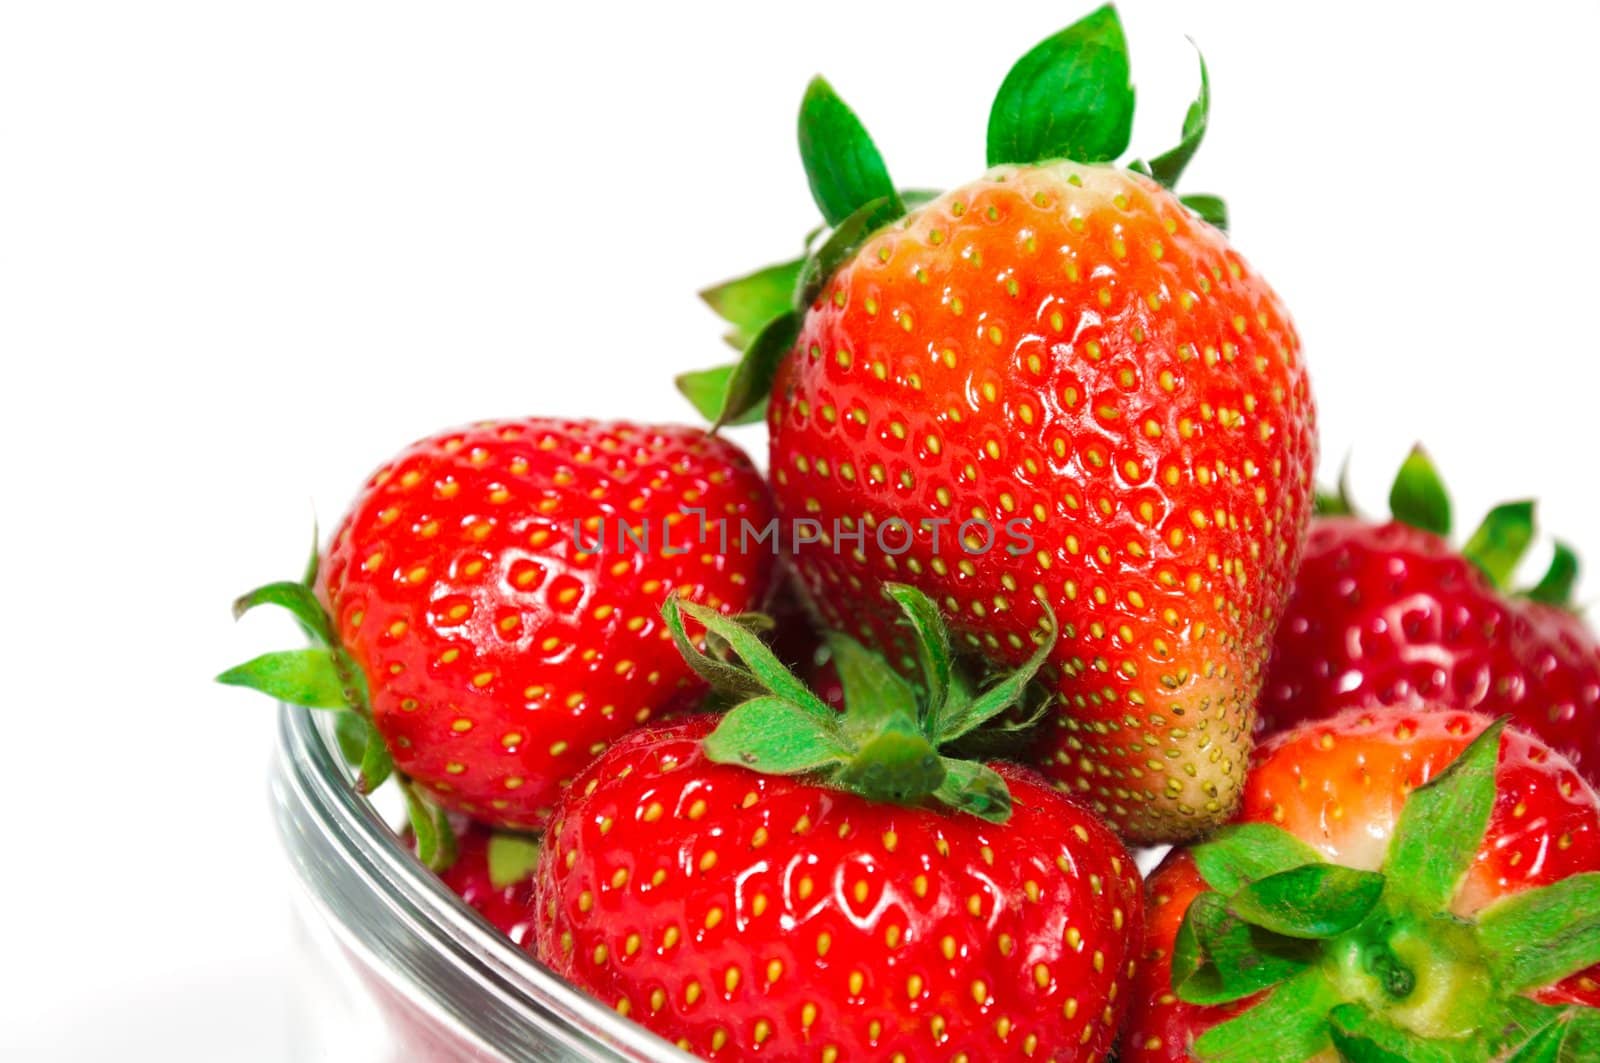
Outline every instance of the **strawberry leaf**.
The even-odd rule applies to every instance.
[[[1341,1058],[1349,1063],[1462,1063],[1479,1058],[1470,1045],[1462,1042],[1447,1042],[1430,1040],[1385,1022],[1362,1005],[1345,1003],[1334,1007],[1328,1015],[1330,1037]]]
[[[1209,840],[1193,847],[1190,852],[1203,879],[1214,889],[1225,895],[1235,894],[1254,881],[1308,864],[1321,862],[1322,858],[1318,852],[1281,828],[1266,823],[1250,823],[1225,827],[1214,833]]]
[[[715,730],[703,740],[702,746],[708,758],[717,763],[737,764],[765,774],[790,775],[802,773],[847,760],[852,753],[832,722],[819,720],[812,712],[782,697],[768,695],[751,699],[733,707],[721,720]]]
[[[1211,194],[1188,194],[1179,197],[1180,201],[1197,216],[1223,233],[1227,233],[1229,228],[1229,213],[1225,202],[1221,197]]]
[[[352,713],[345,713],[342,717],[357,719],[365,726],[365,733],[355,788],[360,794],[369,795],[376,791],[391,775],[394,769],[393,759],[377,727],[363,717],[358,717]]]
[[[455,861],[456,845],[453,830],[444,811],[423,799],[407,779],[401,788],[404,795],[408,818],[415,841],[416,855],[422,864],[437,873],[446,870]]]
[[[1148,174],[1168,189],[1175,187],[1180,176],[1200,146],[1208,125],[1210,98],[1208,73],[1204,58],[1197,48],[1200,70],[1200,88],[1198,96],[1186,112],[1180,143],[1172,149],[1150,160]]]
[[[1478,939],[1486,954],[1489,967],[1499,984],[1512,990],[1541,988],[1600,962],[1600,872],[1586,872],[1565,878],[1550,885],[1512,895],[1480,913],[1477,927]]]
[[[309,637],[318,645],[327,646],[333,643],[331,623],[321,604],[307,584],[291,581],[280,581],[257,588],[238,598],[233,604],[234,619],[242,618],[247,612],[261,605],[274,605],[289,611]]]
[[[881,656],[867,649],[848,635],[833,633],[828,636],[831,659],[840,679],[847,711],[844,717],[844,729],[855,741],[862,741],[881,730],[890,719],[897,718],[910,722],[917,719],[916,693]]]
[[[988,165],[1027,164],[1054,159],[1069,159],[1085,163],[1113,161],[1127,149],[1131,134],[1134,104],[1125,36],[1117,12],[1108,4],[1037,45],[1016,63],[1005,78],[992,105],[988,128]]]
[[[1348,931],[1363,921],[1377,903],[1385,886],[1383,875],[1325,863],[1310,863],[1254,881],[1228,898],[1229,910],[1246,922],[1279,935],[1303,939],[1328,939]]]
[[[1315,492],[1314,513],[1319,516],[1344,516],[1353,515],[1357,512],[1351,496],[1349,485],[1349,460],[1348,455],[1341,466],[1336,487],[1332,492],[1320,488]]]
[[[751,342],[734,368],[727,382],[722,405],[713,422],[713,431],[727,424],[746,423],[752,412],[767,402],[779,363],[792,347],[799,328],[799,316],[791,311],[774,318],[766,324]]]
[[[946,768],[936,749],[920,731],[902,721],[891,720],[885,728],[862,744],[852,759],[834,776],[837,784],[873,800],[901,804],[914,803],[939,790],[946,779]]]
[[[1263,1046],[1271,1046],[1272,1059],[1303,1060],[1312,1058],[1329,1046],[1326,1012],[1338,999],[1320,971],[1308,970],[1278,986],[1266,999],[1231,1019],[1209,1029],[1196,1040],[1191,1050],[1193,1057],[1203,1063],[1261,1063]]]
[[[807,258],[796,287],[794,308],[801,313],[813,304],[823,291],[830,277],[856,254],[862,245],[879,229],[902,215],[903,209],[896,198],[880,197],[865,204],[838,224],[819,248]]]
[[[1010,816],[1012,809],[1012,799],[1004,779],[988,766],[972,761],[941,758],[945,772],[943,780],[933,794],[936,799],[947,806],[994,823],[1004,823]]]
[[[1486,831],[1495,796],[1499,743],[1506,722],[1502,717],[1484,730],[1444,771],[1409,795],[1396,823],[1384,868],[1391,889],[1424,911],[1445,911],[1470,867]]]
[[[1463,555],[1479,569],[1494,586],[1504,588],[1534,537],[1534,504],[1529,500],[1498,505],[1488,513],[1462,549]]]
[[[667,598],[662,607],[663,618],[678,650],[692,670],[719,692],[744,698],[764,695],[768,691],[759,680],[747,670],[733,663],[702,652],[688,636],[684,623],[679,599],[674,595]]]
[[[836,722],[837,715],[784,666],[754,632],[735,620],[705,606],[683,601],[672,595],[663,606],[663,612],[676,640],[681,627],[680,610],[725,641],[732,652],[738,656],[763,693],[770,693],[798,707],[826,726]]]
[[[371,728],[367,720],[355,713],[341,712],[334,717],[335,737],[342,757],[351,768],[359,768],[364,758]]]
[[[1315,943],[1284,937],[1253,926],[1234,914],[1220,894],[1205,891],[1192,900],[1178,935],[1185,941],[1173,960],[1173,990],[1180,999],[1190,1003],[1206,1005],[1225,1003],[1246,998],[1297,975],[1317,959],[1321,950]]]
[[[505,889],[530,877],[537,863],[540,847],[537,839],[528,835],[506,832],[495,832],[489,839],[486,846],[486,859],[491,885],[497,889]]]
[[[1539,583],[1525,592],[1524,597],[1542,603],[1563,608],[1570,608],[1572,604],[1572,595],[1579,573],[1579,561],[1576,552],[1566,543],[1557,540],[1554,545],[1554,551],[1550,564]]]
[[[271,652],[224,672],[215,678],[220,683],[253,689],[287,703],[317,709],[343,709],[352,706],[352,693],[347,688],[331,651],[321,648]]]
[[[708,369],[687,372],[676,377],[674,383],[679,391],[705,420],[716,423],[729,406],[729,389],[738,369],[737,362]],[[742,412],[729,417],[721,423],[732,425],[755,423],[765,419],[767,402],[763,396]]]
[[[752,273],[728,280],[702,290],[699,294],[709,307],[734,328],[728,338],[739,351],[745,349],[766,323],[792,308],[798,278],[805,261],[804,257],[763,268]]]
[[[1039,644],[1029,660],[965,704],[948,703],[942,719],[930,716],[928,730],[938,745],[951,741],[971,731],[1017,703],[1026,693],[1029,684],[1053,651],[1057,638],[1057,628],[1054,616],[1045,606],[1050,632]]]
[[[1447,537],[1452,529],[1451,503],[1447,492],[1430,458],[1420,445],[1414,447],[1402,464],[1391,489],[1389,500],[1391,512],[1397,520],[1412,527]]]
[[[1558,1012],[1544,1025],[1538,1029],[1506,1059],[1506,1063],[1580,1063],[1600,1056],[1600,1011],[1586,1007],[1574,1007]]]
[[[929,722],[926,728],[930,734],[940,734],[936,721],[942,720],[951,686],[951,654],[947,628],[936,604],[923,591],[909,585],[891,583],[883,585],[883,593],[900,606],[905,616],[905,622],[915,634],[925,681],[924,719]]]
[[[798,134],[800,153],[814,199],[828,224],[837,226],[868,202],[887,198],[901,215],[905,212],[880,154],[860,120],[822,77],[814,77],[805,93],[799,115]]]

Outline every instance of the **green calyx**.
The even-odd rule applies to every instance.
[[[315,527],[311,554],[301,581],[272,582],[239,597],[232,606],[236,621],[262,604],[280,607],[291,614],[312,645],[298,649],[269,652],[218,674],[216,682],[252,689],[289,705],[337,712],[334,733],[342,756],[356,771],[356,789],[366,796],[395,776],[404,792],[419,859],[433,870],[442,870],[454,861],[454,835],[443,812],[420,796],[408,778],[396,773],[391,754],[373,722],[366,679],[363,672],[337,640],[332,620],[312,590],[320,562]]]
[[[1461,548],[1462,555],[1497,589],[1509,593],[1512,576],[1535,539],[1535,503],[1521,500],[1499,504],[1489,511]],[[1453,508],[1448,491],[1431,458],[1419,444],[1411,450],[1398,471],[1389,494],[1390,513],[1398,522],[1448,539],[1453,531]],[[1512,592],[1517,596],[1566,609],[1573,609],[1572,593],[1579,575],[1579,558],[1570,546],[1557,540],[1547,571],[1534,586]],[[1348,462],[1342,467],[1337,488],[1317,491],[1314,511],[1320,516],[1359,515],[1348,489]]]
[[[1484,838],[1495,797],[1495,774],[1503,720],[1488,727],[1444,772],[1412,793],[1401,812],[1380,874],[1327,864],[1315,850],[1270,823],[1227,827],[1190,851],[1208,888],[1191,902],[1172,949],[1171,989],[1183,1001],[1208,1006],[1256,998],[1245,1011],[1205,1032],[1193,1045],[1194,1058],[1211,1062],[1257,1059],[1261,1044],[1279,1045],[1271,1058],[1300,1061],[1333,1047],[1345,1060],[1457,1063],[1568,1058],[1535,1054],[1547,1045],[1594,1044],[1596,1012],[1540,1006],[1523,995],[1600,962],[1600,874],[1582,874],[1498,901],[1467,922],[1450,911]]]
[[[911,684],[885,660],[845,634],[833,633],[828,642],[845,696],[845,712],[834,712],[778,661],[748,621],[672,597],[662,607],[667,626],[688,663],[717,690],[738,699],[703,743],[707,756],[714,762],[736,764],[770,775],[812,774],[823,784],[877,801],[910,805],[931,800],[994,822],[1005,822],[1012,807],[1005,780],[984,764],[945,756],[941,750],[1024,700],[1030,681],[1045,662],[1057,639],[1053,618],[1026,664],[982,689],[968,690],[952,669],[947,631],[934,603],[914,588],[890,584],[884,592],[901,607],[919,650],[924,682]],[[707,643],[724,652],[708,653],[695,646],[685,627],[685,617],[705,627]]]
[[[802,256],[707,288],[701,298],[731,326],[725,337],[742,355],[736,363],[682,374],[675,380],[680,391],[715,429],[761,419],[777,366],[792,345],[801,319],[834,274],[872,236],[938,195],[897,186],[864,123],[824,78],[815,77],[804,92],[796,125],[800,157],[824,226],[808,236]],[[987,127],[988,166],[1071,160],[1083,163],[1112,163],[1126,153],[1131,137],[1135,96],[1131,82],[1126,38],[1114,6],[1105,5],[1034,47],[1013,65],[993,99]],[[1172,189],[1200,146],[1209,122],[1209,74],[1201,57],[1199,92],[1185,115],[1177,145],[1145,162],[1134,159],[1127,166]],[[1183,195],[1180,200],[1205,221],[1226,230],[1227,208],[1219,196]]]

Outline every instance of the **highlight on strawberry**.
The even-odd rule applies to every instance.
[[[372,476],[339,526],[326,558],[315,558],[302,581],[269,584],[238,599],[236,616],[264,604],[287,608],[310,637],[313,647],[266,654],[219,676],[223,683],[252,687],[290,704],[341,711],[340,730],[360,766],[360,788],[370,793],[397,769],[424,861],[441,868],[452,860],[447,809],[487,823],[532,831],[543,827],[563,785],[624,732],[662,713],[695,704],[706,688],[677,652],[657,612],[663,596],[682,590],[722,612],[743,613],[763,604],[776,562],[770,551],[716,554],[696,546],[697,524],[685,509],[764,526],[772,513],[765,483],[737,447],[691,428],[531,418],[483,423],[430,437],[401,452]],[[626,533],[649,528],[680,541],[645,546]]]
[[[740,622],[675,598],[663,610],[687,657],[737,703],[726,715],[637,731],[610,747],[568,790],[547,836],[534,881],[542,916],[535,954],[565,979],[685,1049],[708,1059],[1105,1059],[1125,1008],[1142,917],[1140,881],[1130,854],[1100,820],[1025,767],[954,759],[944,746],[1021,699],[1054,640],[1043,635],[1026,666],[989,686],[969,690],[949,664],[947,635],[934,603],[908,586],[886,587],[920,656],[915,684],[846,635],[831,638],[846,703],[843,714],[821,702]],[[727,660],[700,653],[682,633],[692,619],[732,650]]]
[[[739,362],[679,379],[682,391],[718,426],[766,415],[774,496],[782,517],[815,519],[824,531],[794,559],[800,582],[825,621],[899,657],[907,648],[895,614],[874,591],[890,581],[914,585],[938,602],[961,648],[1013,667],[1024,661],[1049,606],[1062,628],[1048,671],[1058,696],[1033,758],[1039,768],[1137,842],[1188,838],[1227,819],[1246,766],[1263,665],[1311,511],[1315,413],[1298,337],[1278,296],[1226,241],[1220,199],[1173,191],[1204,136],[1211,106],[1205,65],[1177,145],[1146,161],[1127,161],[1134,102],[1123,30],[1108,6],[1036,46],[1014,66],[994,97],[987,134],[987,173],[942,195],[898,186],[859,118],[822,78],[808,86],[798,118],[801,157],[824,225],[803,256],[714,287],[704,297],[731,325]]]
[[[1600,1047],[1600,798],[1564,758],[1535,737],[1478,714],[1393,707],[1351,710],[1273,737],[1257,752],[1238,821],[1191,848],[1175,850],[1150,878],[1147,940],[1118,1057],[1127,1063],[1189,1059],[1210,1063],[1265,1060],[1546,1061],[1592,1059]]]
[[[1260,704],[1259,730],[1266,735],[1349,708],[1400,704],[1505,714],[1564,754],[1593,783],[1600,781],[1600,641],[1570,599],[1579,573],[1575,551],[1558,540],[1546,573],[1529,587],[1514,589],[1510,580],[1534,539],[1534,503],[1520,500],[1492,508],[1459,549],[1450,543],[1454,520],[1449,494],[1428,455],[1417,447],[1403,463],[1390,493],[1391,520],[1377,522],[1355,512],[1346,486],[1322,496],[1274,645]]]

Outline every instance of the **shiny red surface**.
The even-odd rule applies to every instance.
[[[401,770],[422,783],[440,804],[502,825],[542,827],[561,787],[609,743],[629,729],[698,696],[702,688],[673,646],[659,614],[661,602],[674,590],[733,614],[753,609],[765,601],[774,561],[769,551],[740,552],[696,544],[697,518],[681,516],[680,506],[704,508],[709,520],[766,522],[772,513],[765,485],[742,451],[697,429],[533,419],[482,424],[420,441],[376,473],[334,537],[318,579],[340,638],[368,677],[374,718]],[[617,546],[623,524],[651,527],[650,550]],[[663,521],[673,521],[671,549],[688,551],[667,556],[660,535]],[[572,532],[575,519],[583,525],[582,548]],[[605,544],[593,550],[594,532],[604,532]]]
[[[1152,182],[1125,172],[1063,164],[1000,170],[942,197],[872,239],[833,277],[806,316],[797,344],[780,368],[769,413],[773,494],[784,517],[818,519],[828,539],[801,549],[795,568],[824,618],[871,641],[899,646],[898,614],[876,590],[886,580],[913,583],[941,602],[966,647],[1015,664],[1028,657],[1047,600],[1063,628],[1054,662],[1061,704],[1037,757],[1042,770],[1138,840],[1191,834],[1230,812],[1248,759],[1253,705],[1273,620],[1286,594],[1310,505],[1315,416],[1298,340],[1280,300],[1220,236]],[[976,517],[993,527],[991,549],[977,526],[967,547],[957,540],[960,523]],[[863,547],[833,535],[835,518],[866,529]],[[1030,520],[1031,547],[1007,532],[1009,520]],[[936,558],[933,527],[923,520],[948,520]],[[899,555],[906,525],[915,530],[912,548]]]
[[[1104,1059],[1124,1006],[1143,913],[1138,875],[1129,855],[1101,823],[1025,769],[999,764],[1017,804],[1009,823],[997,827],[970,816],[866,802],[863,798],[704,760],[698,741],[712,723],[699,720],[623,738],[575,782],[542,852],[537,899],[549,918],[537,935],[537,954],[564,978],[703,1058],[909,1059]]]

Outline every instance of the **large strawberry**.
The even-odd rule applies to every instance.
[[[1426,456],[1418,449],[1404,463],[1390,496],[1394,519],[1381,524],[1350,514],[1347,501],[1328,499],[1333,514],[1312,520],[1306,552],[1276,636],[1260,706],[1260,727],[1267,734],[1346,709],[1396,703],[1507,714],[1570,758],[1592,782],[1600,778],[1600,640],[1567,603],[1578,570],[1573,552],[1558,544],[1548,575],[1530,590],[1512,594],[1506,584],[1533,535],[1532,503],[1509,503],[1493,510],[1459,551],[1449,541],[1451,512],[1447,494]]]
[[[1146,949],[1133,990],[1135,1005],[1119,1049],[1124,1063],[1173,1060],[1238,1061],[1329,1059],[1455,1063],[1513,1058],[1527,1063],[1600,1058],[1600,914],[1600,799],[1565,759],[1536,738],[1477,714],[1391,708],[1355,710],[1278,735],[1258,750],[1237,824],[1192,849],[1174,851],[1150,879]]]
[[[812,696],[746,629],[687,604],[680,607],[727,641],[747,667],[699,659],[749,696],[716,726],[706,718],[633,734],[612,746],[571,788],[547,837],[536,878],[542,916],[535,953],[563,977],[689,1051],[711,1060],[1105,1059],[1124,1008],[1142,913],[1138,874],[1126,850],[1096,818],[1025,768],[942,759],[936,748],[1014,701],[1045,655],[1039,651],[1021,672],[978,694],[952,686],[936,608],[907,588],[893,589],[925,646],[928,685],[918,692],[856,642],[832,638],[848,707],[842,715]]]
[[[362,770],[369,788],[394,765],[437,805],[509,827],[542,828],[563,786],[609,743],[631,728],[696,697],[705,688],[677,653],[657,611],[664,597],[681,590],[722,611],[742,613],[763,603],[774,562],[769,550],[720,550],[720,528],[765,527],[772,513],[765,484],[738,448],[691,428],[545,419],[488,422],[431,437],[406,449],[372,476],[334,536],[330,550],[307,583],[272,584],[240,599],[238,612],[264,602],[290,607],[319,646],[263,656],[220,677],[311,707],[347,708],[377,728]]]
[[[1106,165],[1127,147],[1133,103],[1121,27],[1106,7],[1028,53],[1003,83],[990,116],[988,173],[937,198],[897,192],[862,125],[823,81],[813,82],[801,112],[802,156],[832,235],[803,263],[755,274],[709,294],[715,305],[754,337],[732,374],[691,375],[684,389],[728,421],[770,389],[771,475],[779,511],[795,528],[796,568],[822,615],[874,643],[900,649],[893,617],[874,593],[886,580],[906,581],[936,598],[968,648],[1013,664],[1023,659],[1047,602],[1062,622],[1053,665],[1060,703],[1036,754],[1044,771],[1138,841],[1179,839],[1222,821],[1234,806],[1247,758],[1262,666],[1310,511],[1315,442],[1313,404],[1296,334],[1278,297],[1194,208],[1214,209],[1210,197],[1182,200],[1168,190],[1198,145],[1208,117],[1206,90],[1190,111],[1181,146],[1134,170]],[[751,307],[793,273],[796,303],[755,331]]]

